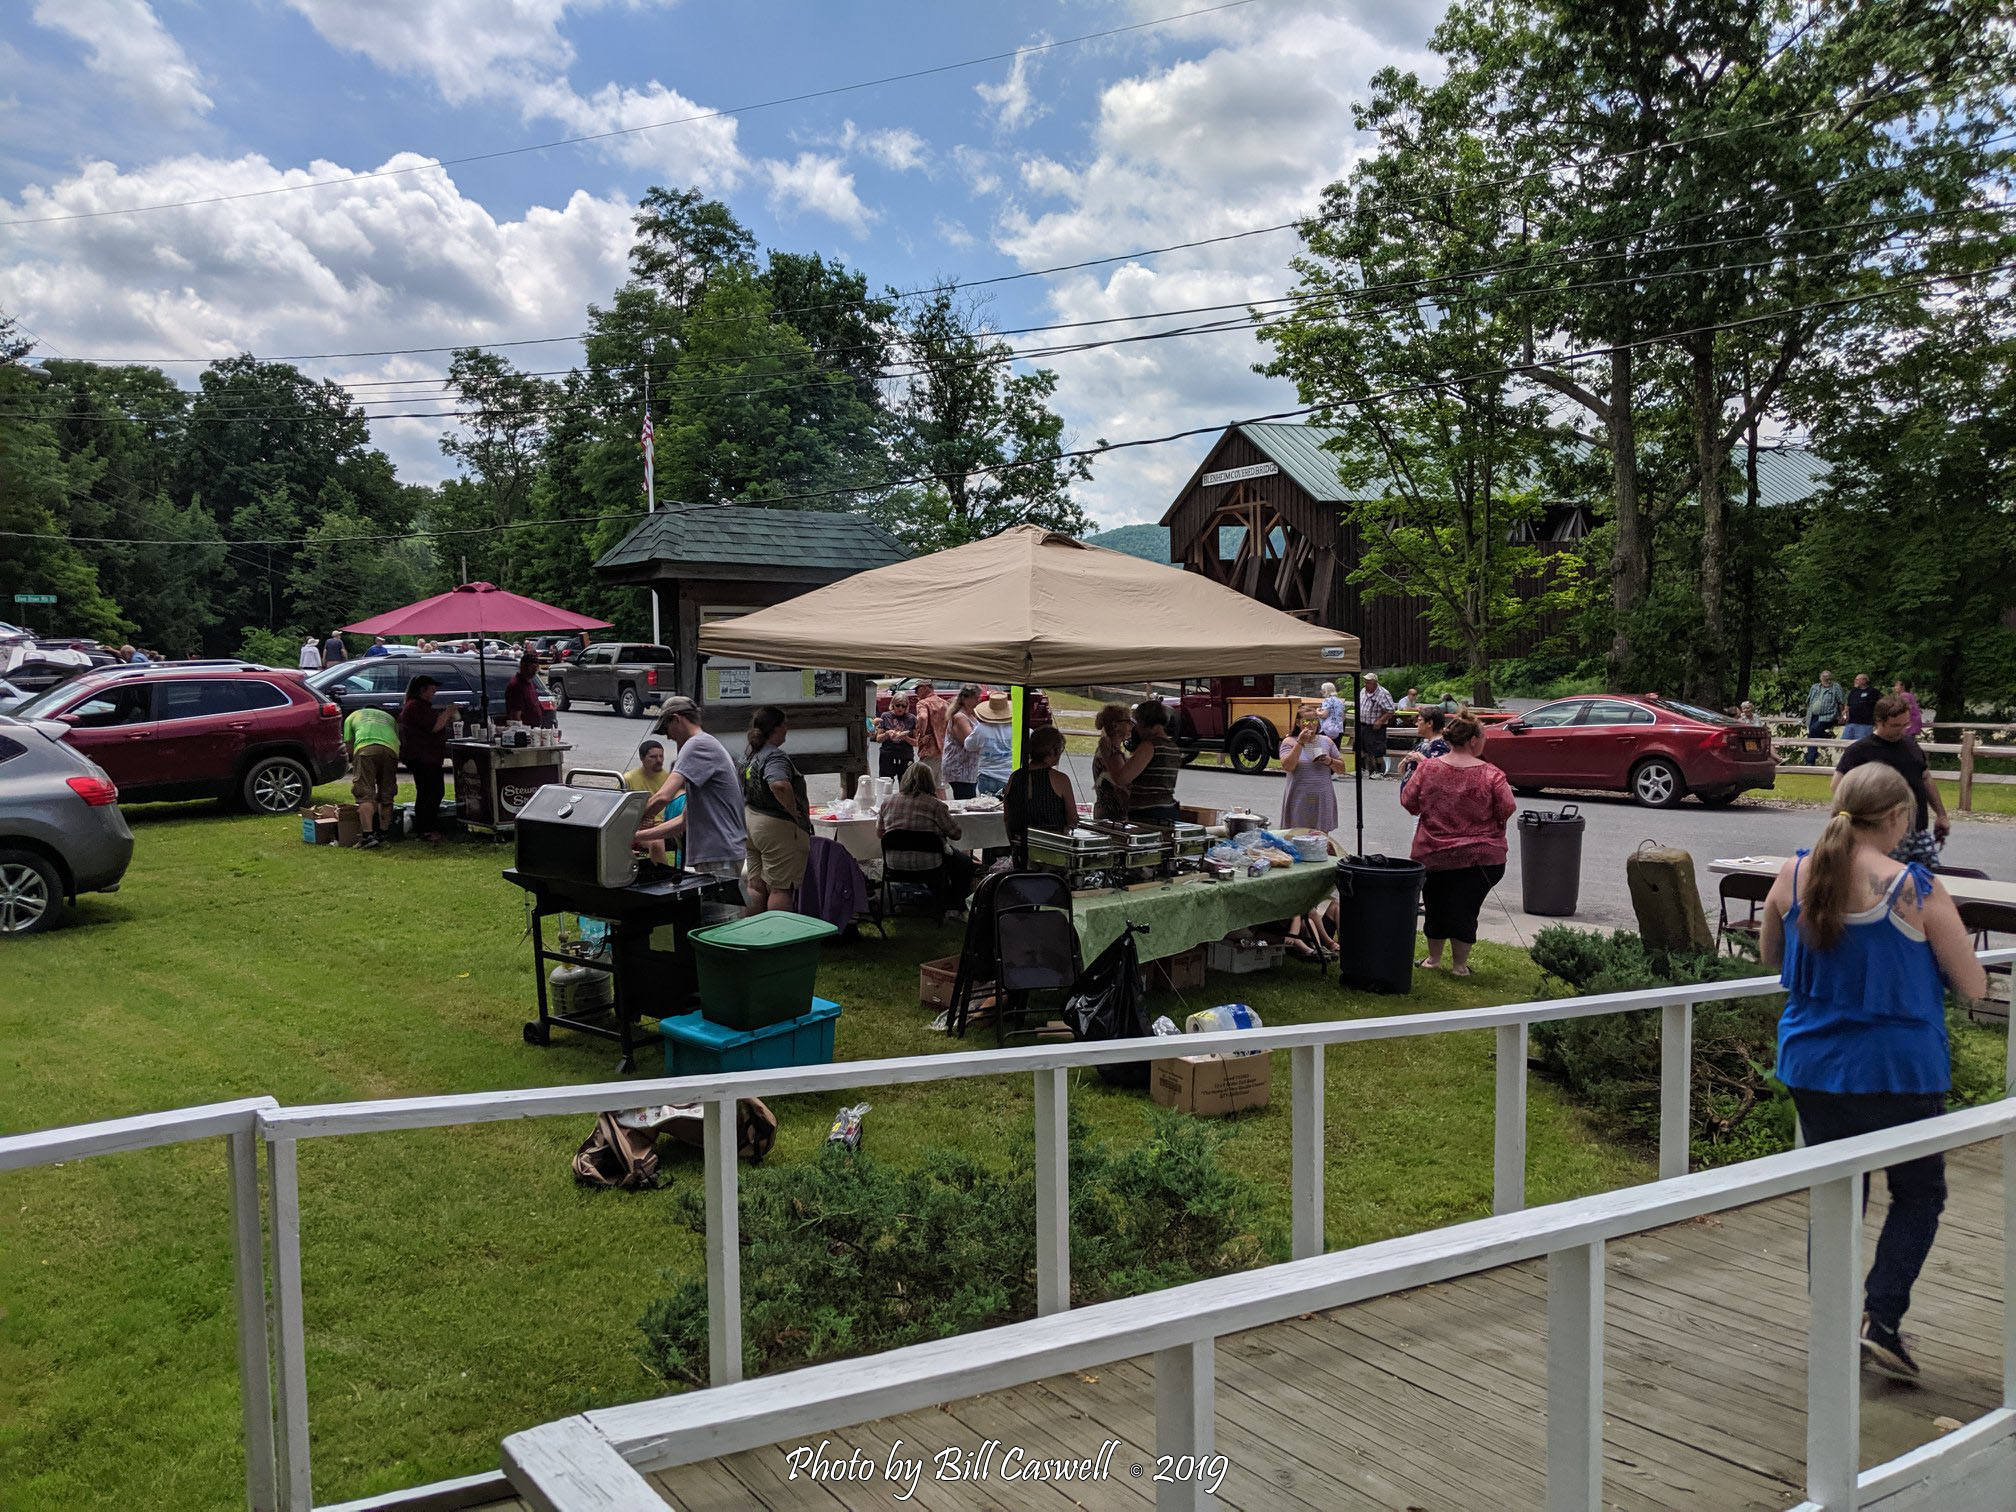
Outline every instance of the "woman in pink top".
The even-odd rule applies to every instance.
[[[1907,679],[1897,678],[1893,685],[1893,695],[1904,701],[1909,709],[1909,721],[1905,733],[1908,738],[1916,738],[1924,730],[1924,719],[1920,705]]]
[[[1450,748],[1447,754],[1419,765],[1400,793],[1403,808],[1419,817],[1410,855],[1428,869],[1423,887],[1424,927],[1428,951],[1420,966],[1439,969],[1445,944],[1453,941],[1452,975],[1465,976],[1483,901],[1504,874],[1507,854],[1506,826],[1517,806],[1504,772],[1482,759],[1482,730],[1470,719],[1459,717],[1449,721],[1443,734]]]

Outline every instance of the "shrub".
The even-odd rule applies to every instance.
[[[236,654],[241,659],[261,665],[276,668],[291,668],[298,664],[299,652],[304,636],[296,633],[270,630],[260,627],[249,627],[244,632]]]
[[[749,1170],[741,1190],[745,1375],[881,1351],[1035,1315],[1035,1151],[1032,1132],[1016,1140],[1004,1171],[955,1152],[929,1149],[914,1166],[899,1166],[830,1144],[811,1162]],[[1217,1158],[1224,1131],[1195,1118],[1155,1108],[1148,1143],[1125,1151],[1086,1137],[1083,1120],[1072,1117],[1070,1168],[1073,1301],[1092,1302],[1157,1289],[1256,1264],[1281,1247],[1275,1234],[1265,1243],[1250,1230],[1261,1196],[1248,1179],[1229,1171]],[[667,1382],[705,1385],[707,1376],[706,1278],[668,1274],[673,1290],[651,1303],[639,1322],[645,1366]],[[680,1191],[678,1220],[704,1231],[704,1203],[698,1192]]]

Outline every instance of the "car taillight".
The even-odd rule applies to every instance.
[[[551,712],[557,709],[556,701],[552,697],[542,696],[538,700],[540,708],[544,711]]]
[[[83,776],[67,778],[67,785],[89,806],[109,806],[116,803],[118,794],[116,785],[107,778],[96,776]]]
[[[656,688],[658,684],[658,675],[655,669],[647,669],[646,678],[646,685],[652,688]]]
[[[322,718],[339,718],[341,714],[340,706],[332,702],[325,702],[320,705],[319,712]]]

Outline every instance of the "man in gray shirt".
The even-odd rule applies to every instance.
[[[742,786],[734,761],[722,743],[699,727],[699,708],[690,698],[675,696],[664,699],[655,729],[677,743],[677,753],[670,770],[652,798],[651,807],[658,810],[682,793],[686,794],[684,851],[686,868],[740,883],[747,843],[743,812]],[[639,841],[657,838],[659,826],[639,830]]]

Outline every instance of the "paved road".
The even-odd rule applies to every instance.
[[[1511,943],[1528,943],[1534,931],[1556,921],[1603,929],[1636,928],[1623,870],[1626,857],[1647,838],[1693,853],[1709,918],[1716,918],[1716,877],[1706,871],[1707,860],[1721,855],[1788,854],[1817,837],[1823,815],[1817,807],[1783,808],[1740,800],[1726,809],[1708,810],[1690,802],[1670,811],[1649,810],[1618,796],[1588,795],[1575,798],[1586,821],[1578,914],[1564,921],[1523,913],[1517,837],[1515,833],[1507,876],[1494,893],[1483,922],[1487,937]],[[626,767],[635,763],[635,744],[649,734],[649,722],[573,709],[560,719],[575,748],[568,757],[570,765]],[[1282,780],[1277,770],[1248,777],[1206,765],[1186,769],[1178,785],[1181,800],[1216,807],[1245,806],[1268,816],[1278,815]],[[1960,818],[1944,855],[1949,864],[1979,868],[2016,881],[2016,826]],[[1415,821],[1399,807],[1397,781],[1366,782],[1364,846],[1370,853],[1407,854]],[[1348,848],[1355,844],[1351,782],[1339,779],[1340,839]],[[1091,793],[1090,757],[1071,754],[1065,764],[1081,797]],[[837,778],[813,776],[807,784],[815,801],[839,796]],[[1520,809],[1557,810],[1565,800],[1552,795],[1519,803]]]

